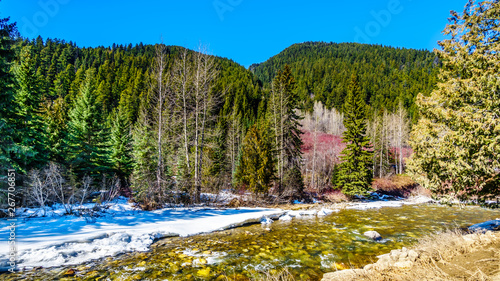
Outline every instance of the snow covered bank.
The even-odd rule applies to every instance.
[[[73,216],[59,216],[59,209],[49,213],[50,216],[44,217],[27,218],[27,214],[32,214],[33,210],[21,210],[16,225],[17,264],[19,269],[41,266],[45,267],[84,263],[94,259],[132,251],[147,251],[155,239],[170,236],[186,236],[226,229],[250,222],[259,222],[262,217],[269,217],[276,218],[284,212],[279,209],[251,208],[227,209],[199,208],[168,208],[150,212],[137,210],[123,199],[113,204],[104,212],[98,213],[96,218],[91,220],[87,217]],[[6,239],[0,239],[0,268],[8,268],[7,262],[9,246]],[[8,238],[10,232],[8,220],[0,220],[0,237]]]
[[[407,200],[387,201],[368,201],[352,203],[328,209],[284,211],[279,209],[253,208],[226,209],[204,208],[167,208],[149,212],[136,209],[123,198],[110,205],[103,211],[98,212],[91,216],[87,214],[83,216],[65,216],[62,205],[49,211],[46,216],[39,216],[44,213],[31,209],[19,209],[17,215],[16,230],[17,264],[19,269],[42,266],[46,267],[79,264],[107,256],[114,256],[124,252],[141,251],[147,251],[156,239],[171,236],[188,236],[236,227],[249,223],[256,223],[260,222],[265,225],[273,224],[273,220],[288,221],[292,219],[322,217],[337,212],[342,208],[366,210],[374,208],[391,207],[399,207],[405,204],[417,204],[429,202],[430,198],[419,197]],[[0,269],[8,269],[7,263],[9,246],[7,239],[10,234],[9,221],[0,219],[0,238]],[[87,210],[91,209],[92,205],[84,206]]]
[[[384,207],[401,207],[404,205],[410,205],[430,203],[436,202],[429,197],[421,196],[416,197],[412,197],[408,199],[393,201],[374,201],[360,202],[350,203],[345,209],[354,209],[363,210],[372,209],[376,209]]]

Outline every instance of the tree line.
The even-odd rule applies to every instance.
[[[419,93],[429,94],[438,81],[437,76],[441,63],[436,55],[429,51],[352,43],[304,42],[306,43],[294,44],[263,63],[251,65],[250,69],[264,85],[269,85],[276,72],[286,64],[290,65],[293,74],[297,80],[297,95],[301,98],[303,108],[309,112],[313,110],[314,102],[319,101],[329,109],[334,108],[341,112],[349,90],[350,77],[355,73],[359,78],[360,93],[373,112],[384,109],[392,112],[396,110],[401,102],[414,122],[418,119],[415,103],[416,98]]]
[[[196,51],[162,44],[89,48],[79,48],[73,43],[60,40],[22,39],[16,31],[15,24],[2,19],[2,105],[4,109],[1,114],[2,151],[0,164],[2,169],[13,168],[19,173],[18,184],[36,199],[44,188],[48,192],[37,202],[62,201],[75,201],[77,192],[60,199],[53,185],[64,185],[63,190],[79,190],[91,188],[133,194],[135,199],[148,208],[155,208],[168,203],[198,203],[203,190],[214,191],[239,185],[265,194],[272,186],[280,196],[296,196],[294,192],[288,191],[290,182],[298,180],[297,187],[300,194],[300,132],[295,111],[297,102],[291,91],[294,84],[290,69],[285,69],[276,79],[276,89],[266,92],[250,72],[232,61],[210,55],[203,49]],[[266,180],[259,190],[244,179],[248,172],[242,147],[249,129],[263,129],[265,125],[273,140],[266,149],[276,167],[277,174],[270,177],[272,183]],[[293,167],[294,176],[288,173],[288,167]]]

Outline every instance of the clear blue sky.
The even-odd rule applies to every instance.
[[[0,17],[10,16],[12,21],[17,22],[22,36],[32,38],[40,35],[44,38],[57,38],[75,42],[81,47],[92,46],[109,46],[114,44],[158,43],[162,35],[167,45],[178,45],[194,49],[200,44],[208,45],[212,54],[229,58],[247,67],[251,64],[264,61],[292,44],[308,41],[357,42],[378,44],[401,47],[432,50],[443,37],[441,33],[447,22],[450,10],[462,12],[467,0],[360,0],[356,1],[336,0],[310,0],[306,1],[290,0],[151,0],[123,0],[117,1],[97,0],[3,0],[0,3]]]

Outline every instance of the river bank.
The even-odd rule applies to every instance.
[[[90,261],[73,265],[41,267],[11,275],[0,274],[0,280],[45,280],[60,279],[66,275],[71,280],[116,280],[207,280],[258,280],[264,277],[266,272],[273,274],[285,268],[297,280],[320,280],[325,273],[352,266],[358,269],[377,260],[376,257],[402,247],[411,247],[419,237],[447,229],[467,226],[500,216],[499,211],[475,207],[458,208],[444,206],[437,204],[416,204],[423,199],[414,198],[413,200],[379,201],[348,203],[342,206],[321,204],[311,205],[301,204],[289,205],[292,209],[282,210],[281,219],[264,216],[256,219],[255,223],[230,229],[197,235],[165,238],[154,243],[145,251],[132,251],[117,255],[110,255]],[[241,211],[247,208],[211,210],[206,208],[203,210],[184,212],[193,216],[204,212]],[[80,242],[81,248],[95,249],[108,248],[99,246],[99,240]],[[375,241],[365,236],[364,232],[377,231],[382,236],[381,240]],[[186,220],[186,224],[196,228],[193,220]],[[134,240],[124,239],[117,242],[125,244]],[[76,253],[68,251],[63,253],[70,257]],[[214,217],[206,215],[197,219],[208,219]],[[158,215],[157,220],[166,220],[166,218]],[[58,250],[59,246],[49,248]]]
[[[331,204],[299,204],[279,206],[272,208],[251,208],[247,207],[231,208],[198,207],[188,208],[166,208],[153,211],[144,211],[137,208],[125,198],[122,198],[103,206],[97,212],[92,205],[82,206],[71,215],[63,215],[64,209],[60,206],[46,212],[34,209],[19,209],[17,214],[16,231],[17,268],[23,270],[39,267],[74,265],[105,257],[136,251],[142,252],[148,251],[153,243],[162,238],[179,236],[184,237],[228,229],[252,223],[270,224],[275,220],[286,221],[305,216],[320,217],[329,215],[342,209],[356,209],[361,210],[427,203],[433,200],[425,197],[416,197],[404,200],[389,201],[384,197],[369,201]],[[6,261],[9,254],[8,240],[2,240],[0,244],[0,260]],[[0,236],[7,237],[10,231],[10,226],[6,220],[0,220]],[[5,262],[0,262],[0,267],[5,271],[8,266]]]
[[[337,280],[341,281],[360,280],[370,281],[377,280],[500,280],[500,232],[473,233],[469,234],[459,231],[448,231],[443,233],[426,236],[420,239],[418,243],[409,249],[405,248],[394,250],[387,254],[379,256],[379,260],[375,263],[367,265],[362,269],[348,269],[325,274],[322,281],[330,281]]]

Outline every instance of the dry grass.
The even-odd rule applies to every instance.
[[[254,279],[254,280],[265,281],[294,281],[295,279],[293,275],[286,269],[286,268],[278,272],[266,272],[263,277],[258,279]]]
[[[430,197],[432,192],[424,188],[419,185],[408,176],[403,174],[404,175],[395,175],[388,178],[377,178],[373,180],[372,186],[375,190],[381,193],[396,196],[404,197],[408,197],[414,195],[422,195]]]
[[[427,189],[420,185],[418,185],[412,190],[411,191],[411,196],[419,196],[432,197],[433,194],[432,193],[429,189]]]
[[[339,190],[334,190],[323,194],[322,198],[325,202],[330,203],[337,203],[348,202],[349,200],[350,199]]]
[[[345,280],[364,280],[368,281],[391,280],[477,280],[500,280],[500,233],[472,234],[464,235],[459,231],[449,231],[444,233],[428,236],[421,239],[415,247],[420,256],[411,268],[401,269],[392,267],[384,270],[373,269],[359,273],[354,277]]]

